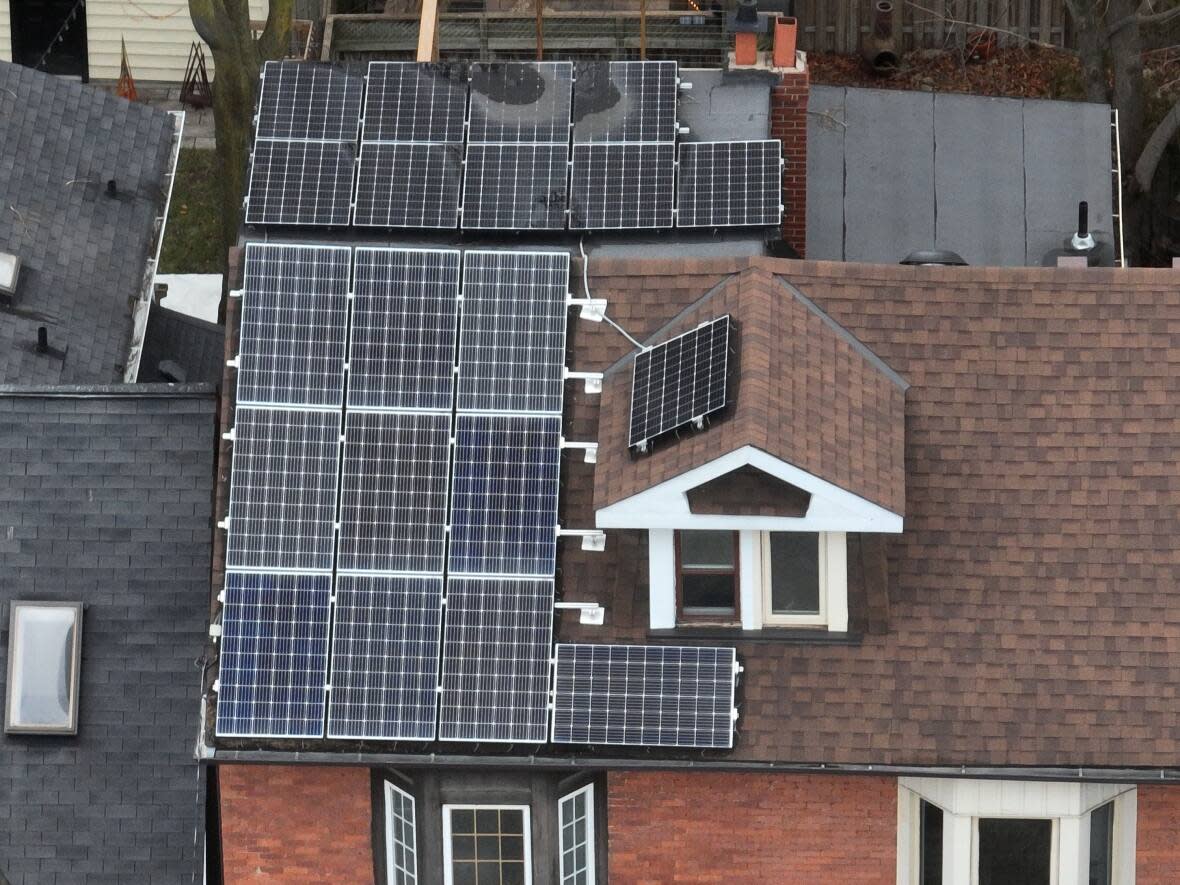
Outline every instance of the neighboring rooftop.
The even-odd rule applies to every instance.
[[[155,258],[157,218],[163,215],[177,129],[176,116],[122,99],[107,92],[0,61],[0,214],[0,251],[15,254],[22,262],[15,298],[0,302],[0,384],[107,383],[123,379],[126,366],[138,350],[133,339],[133,306],[149,289],[150,260]],[[48,352],[38,352],[38,329],[46,326]],[[107,190],[113,180],[114,196]]]
[[[175,382],[221,384],[224,367],[224,327],[156,304],[149,315],[138,375],[139,382]]]

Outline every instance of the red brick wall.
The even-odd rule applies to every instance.
[[[770,135],[782,141],[785,161],[783,191],[785,210],[782,237],[804,258],[806,254],[806,183],[807,161],[807,118],[809,87],[809,72],[805,66],[802,71],[784,73],[780,84],[771,90],[771,112]]]
[[[1180,794],[1180,786],[1162,786],[1140,785],[1137,790],[1136,851],[1137,885],[1174,885],[1180,881]]]
[[[221,831],[225,885],[264,883],[271,885],[303,885],[307,883],[335,883],[357,885],[373,882],[370,775],[368,768],[234,765],[218,767],[221,802]]]
[[[812,885],[896,885],[897,782],[895,778],[778,774],[730,773],[612,773],[608,777],[609,872],[611,881],[631,885],[657,885],[668,882],[697,883]]]

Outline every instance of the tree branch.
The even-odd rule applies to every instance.
[[[1157,168],[1170,141],[1180,129],[1180,103],[1176,103],[1156,128],[1145,145],[1135,165],[1135,178],[1140,188],[1145,192],[1149,190]]]
[[[262,60],[270,60],[282,58],[289,49],[294,0],[270,0],[268,16],[265,27],[257,42],[258,51]]]
[[[1136,12],[1117,21],[1110,26],[1108,33],[1111,37],[1130,25],[1136,24],[1140,27],[1163,25],[1180,16],[1180,5],[1158,12],[1152,11],[1153,7],[1148,0],[1144,0]]]
[[[222,48],[230,38],[229,28],[230,22],[222,0],[189,0],[190,18],[199,37],[212,49]]]

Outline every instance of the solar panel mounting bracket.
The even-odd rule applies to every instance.
[[[598,603],[590,602],[555,602],[554,607],[559,610],[579,610],[579,623],[599,626],[604,623],[605,608]]]
[[[691,81],[687,81],[683,80],[679,77],[677,77],[676,82],[678,88],[682,91],[691,91],[693,87],[693,83]]]
[[[572,371],[566,368],[564,374],[564,379],[579,379],[584,381],[584,389],[587,394],[593,394],[602,393],[603,373],[599,372],[588,372]]]
[[[567,306],[578,306],[580,318],[593,322],[600,322],[604,321],[607,304],[607,299],[597,298],[574,298],[571,294],[567,299]]]
[[[235,432],[234,428],[230,428],[230,429],[222,434],[222,439],[228,441],[233,442],[235,439]]]
[[[564,437],[560,437],[559,444],[562,449],[580,449],[584,451],[584,459],[585,463],[597,463],[598,442],[577,442],[567,441]],[[599,383],[599,391],[601,388],[601,383]],[[595,392],[589,390],[588,384],[588,392]]]
[[[228,294],[232,298],[241,298],[243,294],[243,289],[231,289]]]
[[[222,624],[210,624],[208,631],[210,638],[216,641],[222,636]]]
[[[606,536],[604,531],[595,529],[564,529],[557,526],[557,537],[581,537],[582,541],[581,548],[586,551],[599,552],[605,550],[605,540]]]
[[[678,134],[682,136],[686,136],[690,134],[690,128],[686,126],[678,126],[677,129]]]
[[[228,530],[230,525],[230,518],[227,516],[225,519],[218,521],[217,526],[219,529]]]

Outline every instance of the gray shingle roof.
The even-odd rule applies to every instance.
[[[183,380],[189,383],[220,384],[225,368],[225,338],[224,327],[154,304],[149,315],[138,376],[140,382],[161,382],[181,379],[165,377],[160,368],[161,363],[172,362],[184,373]]]
[[[104,383],[121,379],[129,348],[132,321],[129,300],[141,291],[146,264],[153,251],[155,219],[163,212],[175,119],[165,112],[127,102],[106,92],[0,61],[0,250],[17,254],[23,265],[14,305],[0,305],[0,384]],[[65,354],[36,354],[37,327],[48,326],[50,348]],[[115,179],[118,196],[106,196],[106,183]]]
[[[88,397],[0,392],[0,686],[6,678],[10,599],[80,600],[84,605],[79,730],[73,737],[0,735],[0,874],[16,885],[55,883],[188,883],[195,869],[194,831],[203,813],[192,749],[198,726],[201,657],[207,620],[216,399],[208,386],[128,385]]]

